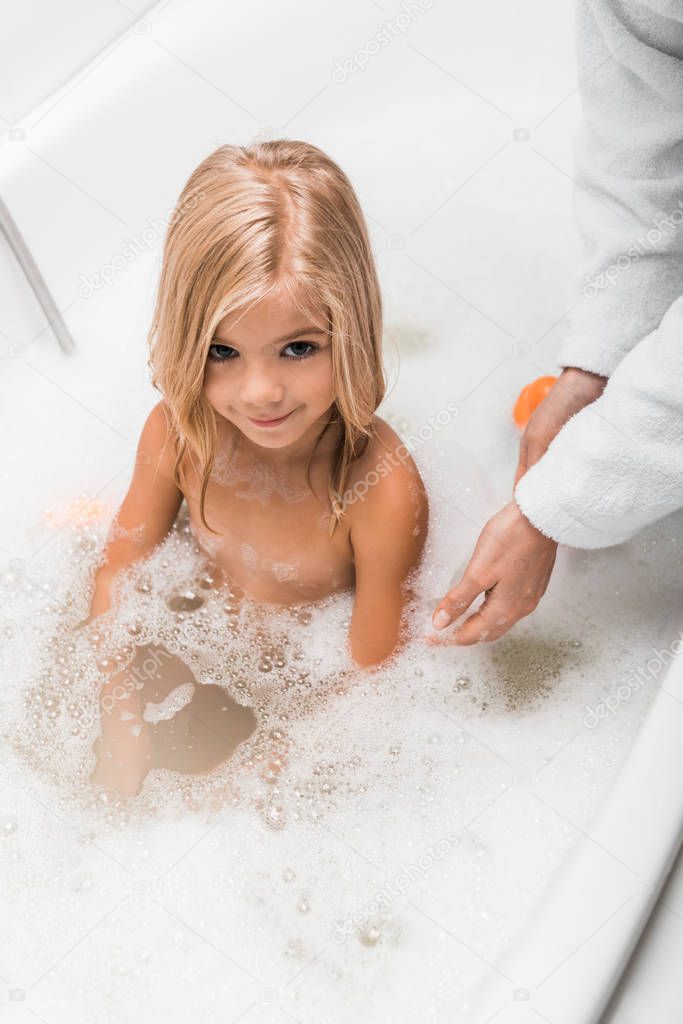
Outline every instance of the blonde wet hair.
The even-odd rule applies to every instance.
[[[328,318],[335,399],[330,423],[338,424],[339,435],[327,488],[330,501],[330,537],[344,514],[343,494],[351,463],[364,451],[372,434],[372,417],[385,394],[386,384],[381,352],[382,308],[378,278],[365,220],[349,178],[323,151],[304,141],[279,139],[246,146],[223,145],[206,157],[191,174],[176,204],[166,237],[157,299],[148,338],[152,383],[163,395],[173,421],[177,445],[174,479],[179,487],[182,457],[197,458],[201,482],[200,518],[209,531],[203,504],[216,452],[217,416],[204,395],[203,384],[207,354],[219,322],[226,316],[244,311],[280,285],[305,316],[323,310]]]

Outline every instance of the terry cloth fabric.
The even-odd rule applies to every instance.
[[[527,471],[517,484],[514,497],[525,516],[541,531],[561,543],[582,548],[598,548],[622,543],[652,521],[683,506],[683,295],[671,305],[659,327],[637,344],[618,366],[599,398],[570,419],[549,446],[546,455]]]
[[[679,299],[683,291],[683,0],[577,0],[577,48],[583,116],[575,147],[576,167],[575,211],[583,245],[578,302],[569,317],[569,332],[558,351],[559,366],[573,366],[611,378],[602,396],[566,424],[541,460],[528,470],[515,489],[515,498],[523,513],[536,527],[559,542],[583,548],[598,548],[623,542],[648,523],[683,505],[683,329]]]

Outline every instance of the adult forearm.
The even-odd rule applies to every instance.
[[[599,548],[621,543],[655,520],[683,506],[683,296],[670,307],[657,330],[650,333],[622,361],[609,380],[601,396],[570,419],[550,445],[544,456],[521,478],[515,490],[515,500],[526,518],[539,530],[560,543],[583,548]]]

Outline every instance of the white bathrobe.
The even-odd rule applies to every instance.
[[[574,366],[610,377],[601,398],[572,417],[552,442],[543,458],[526,472],[515,489],[515,500],[524,514],[539,530],[561,543],[582,548],[597,548],[622,543],[647,524],[683,506],[683,0],[577,0],[577,45],[584,120],[576,141],[575,208],[584,251],[575,297],[579,299],[557,358],[561,367]]]

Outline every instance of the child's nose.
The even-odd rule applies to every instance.
[[[255,360],[244,369],[241,385],[240,394],[241,400],[246,406],[259,410],[268,405],[280,402],[284,395],[284,389],[277,367],[273,365],[274,360],[267,358]]]

